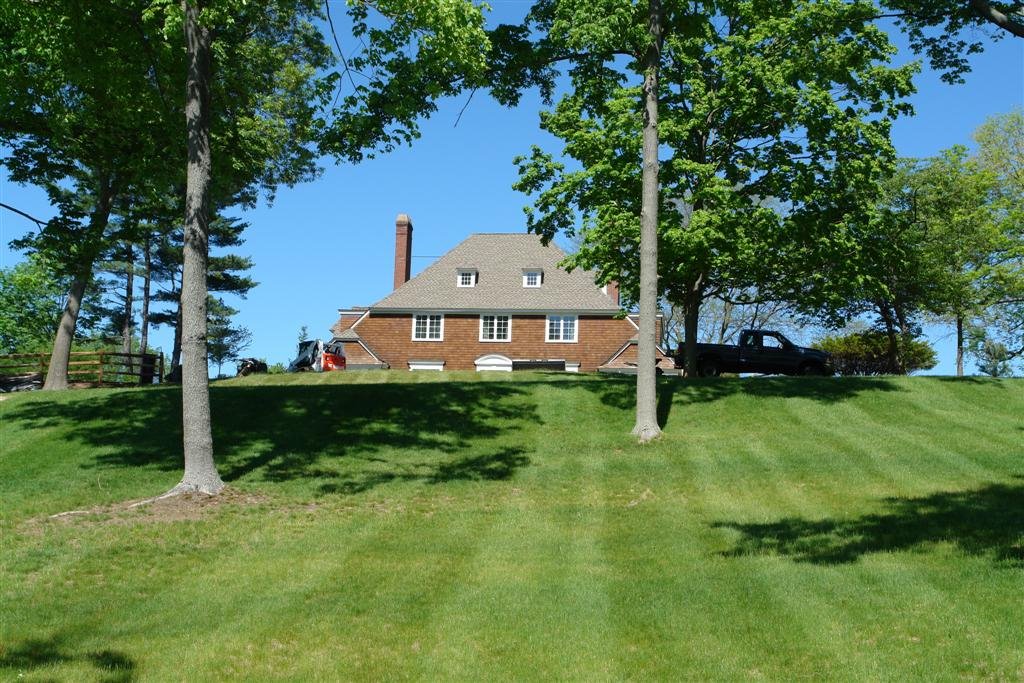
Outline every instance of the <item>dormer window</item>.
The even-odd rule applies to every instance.
[[[475,287],[478,280],[478,271],[474,269],[459,269],[457,272],[457,287]]]
[[[543,279],[543,271],[539,269],[525,269],[523,272],[523,287],[530,288],[538,288],[541,286]]]

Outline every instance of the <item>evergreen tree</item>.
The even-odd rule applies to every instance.
[[[227,305],[222,298],[215,298],[211,296],[208,301],[207,309],[208,313],[208,337],[207,344],[209,361],[217,366],[217,375],[221,377],[223,364],[238,359],[243,351],[250,345],[252,338],[251,332],[247,328],[232,325],[232,317],[237,314],[237,310]]]
[[[172,367],[180,366],[181,352],[180,320],[181,316],[181,287],[183,264],[182,232],[178,229],[158,236],[156,246],[153,250],[151,269],[153,282],[157,288],[151,298],[157,306],[149,315],[148,321],[157,326],[167,327],[174,330],[171,358]],[[208,291],[220,294],[229,294],[244,298],[257,283],[245,273],[254,267],[251,258],[233,253],[216,253],[222,250],[240,246],[244,243],[243,231],[250,226],[247,222],[234,218],[216,218],[210,222],[210,248],[218,250],[208,260]]]

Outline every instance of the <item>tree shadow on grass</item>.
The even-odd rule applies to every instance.
[[[894,392],[905,391],[889,378],[863,377],[759,377],[681,378],[672,376],[658,378],[657,411],[659,427],[665,428],[673,406],[708,403],[736,396],[750,396],[762,398],[803,398],[829,404],[838,403],[866,392]],[[619,375],[603,375],[592,381],[579,383],[581,387],[598,395],[603,404],[622,410],[635,410],[636,395],[635,377]]]
[[[216,386],[211,388],[215,452],[223,479],[229,482],[250,477],[275,482],[305,479],[337,479],[336,486],[321,486],[321,492],[355,492],[398,479],[419,479],[429,483],[455,479],[505,479],[530,462],[523,448],[502,450],[501,438],[519,434],[541,421],[529,391],[514,382],[449,382],[437,383],[348,384],[303,386]],[[88,467],[149,467],[164,471],[181,469],[181,393],[174,389],[96,394],[71,406],[45,401],[25,402],[6,416],[30,427],[64,427],[68,438],[100,451]]]
[[[848,520],[812,520],[789,518],[770,523],[754,524],[731,522],[717,522],[712,527],[730,529],[742,534],[735,548],[723,554],[727,556],[774,554],[789,557],[796,561],[830,565],[850,563],[869,553],[912,550],[936,543],[951,543],[966,554],[986,556],[1012,567],[1024,568],[1024,484],[992,483],[976,490],[941,492],[915,498],[887,498],[884,502],[889,508],[886,512],[871,514]]]
[[[61,638],[56,636],[48,639],[32,639],[26,640],[12,647],[0,647],[0,671],[4,670],[21,673],[29,673],[42,667],[83,662],[92,665],[102,676],[101,680],[107,683],[127,683],[136,679],[136,664],[132,659],[123,653],[111,650],[94,651],[79,654],[69,651]]]
[[[493,473],[520,469],[530,463],[526,450],[507,449],[508,442],[519,445],[541,421],[534,396],[537,386],[593,393],[603,405],[622,411],[635,411],[635,377],[546,375],[532,373],[512,381],[391,382],[376,384],[293,385],[214,385],[211,389],[215,454],[224,481],[259,480],[273,482],[319,480],[320,492],[363,491],[389,481],[409,480],[496,479]],[[182,468],[181,389],[156,389],[90,393],[87,399],[65,402],[40,400],[26,401],[9,410],[5,417],[31,428],[59,428],[67,441],[98,452],[85,467],[137,467],[179,472]],[[879,378],[840,378],[680,379],[663,376],[658,384],[657,415],[660,426],[667,425],[672,408],[737,396],[802,397],[834,403],[866,391],[897,391],[895,383]]]
[[[497,481],[510,479],[518,470],[530,464],[523,448],[510,447],[501,449],[493,453],[476,456],[468,456],[455,461],[438,463],[424,462],[404,464],[398,468],[391,466],[379,471],[361,471],[322,485],[318,491],[322,493],[354,494],[369,490],[381,484],[397,481],[420,481],[430,484],[441,484],[456,481]]]

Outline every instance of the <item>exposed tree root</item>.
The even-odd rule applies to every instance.
[[[183,481],[174,487],[166,492],[157,496],[139,501],[128,506],[130,508],[135,508],[154,503],[166,499],[178,496],[187,495],[194,495],[215,496],[222,492],[225,488],[224,484],[220,482],[219,486],[205,486]]]
[[[49,516],[50,519],[54,519],[71,516],[82,515],[96,514],[95,511],[85,510],[72,510],[54,514]]]
[[[639,443],[644,444],[652,441],[661,437],[662,432],[657,425],[641,424],[637,424],[632,431],[632,434],[638,438]]]
[[[125,510],[137,508],[153,504],[163,500],[187,495],[212,497],[223,492],[227,487],[222,484],[215,490],[202,487],[197,485],[182,482],[163,494],[126,504],[122,503],[115,506],[120,509]],[[56,519],[73,516],[102,514],[110,511],[102,508],[87,510],[72,510],[49,515],[48,519]]]

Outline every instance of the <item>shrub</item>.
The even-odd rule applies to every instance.
[[[841,336],[827,336],[815,343],[814,346],[831,354],[835,369],[841,375],[865,375],[910,374],[918,370],[925,370],[934,367],[937,362],[935,351],[925,340],[908,337],[897,337],[898,357],[902,359],[902,368],[894,366],[890,359],[890,339],[884,332],[876,330],[868,330]]]
[[[970,341],[969,351],[977,360],[977,367],[980,372],[991,377],[1008,377],[1013,376],[1013,369],[1011,363],[1013,356],[1005,344],[985,337],[983,331],[975,333]]]

